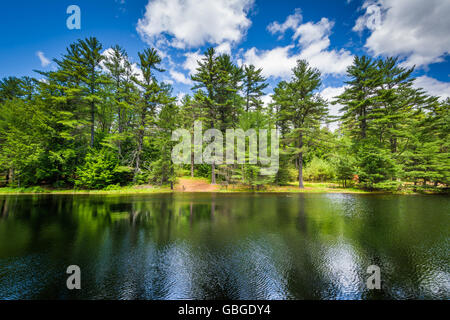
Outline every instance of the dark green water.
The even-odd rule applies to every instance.
[[[167,195],[102,196],[70,195],[0,196],[0,299],[307,299],[450,299],[449,232],[450,198],[439,196],[408,196],[321,194],[183,194]],[[81,290],[66,289],[66,267],[77,264],[81,269]],[[370,264],[381,267],[381,290],[366,289],[367,268]]]

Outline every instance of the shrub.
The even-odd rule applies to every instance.
[[[75,181],[75,187],[79,188],[94,189],[104,189],[109,185],[117,183],[118,177],[117,179],[116,170],[118,166],[118,161],[111,153],[105,150],[101,150],[100,152],[91,152],[86,155],[85,164],[77,169],[77,178]]]
[[[118,190],[122,189],[121,188],[120,184],[113,184],[108,186],[103,190],[109,191]]]
[[[132,167],[124,166],[117,166],[114,170],[114,180],[119,184],[122,186],[127,185],[133,180],[134,174],[134,170]]]
[[[298,178],[298,173],[296,169],[292,167],[289,157],[290,156],[280,150],[279,165],[279,169],[276,174],[274,178],[274,183],[278,185],[286,185],[290,182],[293,181]]]
[[[345,187],[351,182],[354,177],[356,173],[355,159],[352,156],[348,155],[339,155],[337,154],[333,156],[334,161],[333,162],[337,179],[343,182],[343,187]]]
[[[316,157],[314,157],[311,161],[305,168],[303,175],[304,179],[308,181],[319,181],[323,182],[324,181],[333,179],[336,176],[334,167],[327,161]]]
[[[190,176],[191,173],[190,170],[186,169],[180,167],[176,169],[176,175],[177,177]]]
[[[367,188],[371,189],[376,187],[375,185],[387,180],[394,178],[398,169],[389,151],[373,147],[367,147],[358,152],[358,165],[359,167],[358,174],[360,182]]]

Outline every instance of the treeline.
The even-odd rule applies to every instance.
[[[318,92],[321,85],[321,73],[301,60],[296,63],[290,81],[280,81],[272,94],[273,102],[268,105],[263,104],[264,91],[268,85],[260,70],[251,65],[237,66],[229,55],[219,55],[211,48],[206,51],[192,77],[194,84],[191,94],[177,101],[169,84],[157,80],[157,74],[165,72],[160,66],[161,58],[155,49],[147,49],[139,53],[138,71],[130,62],[125,50],[116,45],[105,53],[97,38],[89,38],[70,45],[60,59],[55,59],[56,70],[48,72],[36,71],[39,77],[5,78],[0,82],[0,171],[4,176],[4,184],[14,187],[19,186],[43,185],[56,188],[69,187],[92,189],[114,188],[121,185],[146,184],[173,185],[177,177],[183,175],[210,177],[212,183],[239,183],[255,187],[271,184],[283,185],[295,181],[303,188],[303,179],[319,181],[338,180],[345,186],[351,183],[366,188],[397,189],[409,184],[415,188],[448,186],[450,162],[449,151],[449,99],[442,101],[413,86],[412,69],[403,69],[395,58],[375,60],[367,57],[356,57],[347,72],[348,80],[345,92],[333,101],[325,101]],[[171,140],[174,129],[183,128],[193,132],[195,121],[202,121],[204,130],[214,128],[225,132],[229,128],[277,129],[280,135],[280,168],[274,176],[261,175],[261,166],[254,164],[194,164],[193,153],[191,164],[175,165],[170,154],[176,142]],[[332,118],[327,109],[332,102],[342,105],[342,117]],[[339,121],[339,129],[332,133],[326,125],[333,121]]]

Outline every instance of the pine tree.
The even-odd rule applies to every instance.
[[[304,188],[303,179],[303,165],[306,140],[314,139],[314,134],[320,126],[320,124],[325,118],[327,114],[327,108],[325,102],[316,92],[321,84],[320,71],[314,68],[311,68],[307,62],[303,60],[299,60],[293,70],[293,75],[291,81],[287,83],[281,83],[277,88],[273,97],[275,104],[279,105],[279,113],[280,121],[288,125],[291,131],[284,136],[285,140],[290,144],[295,144],[293,150],[297,156],[297,160],[299,179],[299,188]]]
[[[19,78],[15,77],[7,77],[0,80],[0,103],[2,103],[8,100],[11,100],[15,98],[20,98],[23,94],[22,86],[22,82]]]
[[[123,157],[123,150],[122,142],[126,139],[125,130],[127,117],[132,110],[133,104],[136,100],[135,94],[136,90],[132,79],[138,77],[133,71],[127,54],[124,49],[117,45],[112,48],[112,53],[107,59],[104,64],[110,75],[110,79],[112,99],[114,105],[117,111],[116,120],[117,132],[119,133],[113,135],[117,144],[119,160]]]
[[[196,90],[198,89],[206,91],[203,94],[196,96],[201,99],[201,102],[204,106],[209,120],[209,127],[214,128],[218,125],[219,119],[219,105],[217,101],[217,90],[219,86],[220,78],[220,70],[214,48],[209,48],[204,54],[205,56],[202,60],[198,61],[199,67],[198,65],[196,74],[191,76],[192,80],[198,83],[191,89]],[[216,181],[215,165],[214,161],[211,165],[211,183],[215,185]]]
[[[139,65],[142,71],[143,80],[135,79],[135,82],[143,89],[142,97],[142,101],[140,101],[138,108],[139,120],[137,138],[137,149],[134,156],[135,170],[135,179],[141,171],[141,163],[143,154],[144,136],[148,125],[152,125],[155,123],[156,111],[157,113],[156,107],[158,103],[158,95],[161,90],[155,76],[155,71],[164,72],[164,70],[158,67],[162,60],[154,48],[144,50],[142,53],[138,53],[140,61]]]
[[[371,119],[373,109],[377,102],[376,90],[381,80],[382,76],[376,66],[376,62],[366,56],[360,57],[356,56],[352,65],[348,67],[347,74],[350,80],[346,82],[347,87],[344,93],[337,97],[337,102],[343,105],[341,112],[343,112],[341,119],[345,128],[349,130],[352,136],[359,140],[367,137],[368,126]]]
[[[202,146],[198,146],[194,145],[194,125],[196,121],[205,121],[204,112],[205,111],[202,107],[201,102],[203,99],[199,97],[200,92],[197,92],[193,99],[190,95],[184,96],[181,102],[181,108],[180,113],[181,121],[181,125],[190,132],[191,136],[191,146],[190,169],[190,173],[191,177],[194,177],[194,152],[195,148],[202,148]]]
[[[161,110],[158,118],[157,125],[159,129],[156,135],[156,145],[159,151],[159,156],[153,167],[156,172],[154,177],[162,184],[170,183],[171,189],[173,190],[176,179],[175,165],[172,160],[171,155],[172,149],[176,142],[171,141],[172,132],[178,128],[179,124],[179,109],[175,102],[175,98],[171,97],[171,88],[166,85],[161,92],[159,99],[161,106]]]
[[[388,144],[390,149],[391,153],[395,154],[398,150],[398,139],[403,136],[403,129],[407,122],[408,116],[412,111],[412,99],[414,99],[414,91],[410,91],[414,79],[410,76],[414,68],[407,69],[398,66],[398,58],[386,58],[388,59],[378,61],[377,66],[381,77],[379,86],[376,92],[378,102],[373,106],[371,118],[373,122],[373,134],[379,137],[380,144]]]
[[[106,79],[102,76],[101,67],[101,63],[105,58],[101,53],[102,47],[101,43],[94,37],[83,40],[79,40],[76,44],[71,46],[64,58],[63,62],[56,60],[56,63],[64,70],[64,66],[71,66],[69,77],[75,77],[78,84],[82,92],[82,100],[89,106],[90,128],[90,144],[91,148],[94,147],[95,125],[95,118],[97,111],[97,104],[101,101],[100,92],[102,85],[106,83]]]
[[[262,76],[262,69],[256,69],[254,65],[244,65],[244,84],[243,86],[245,94],[246,108],[246,112],[252,109],[257,110],[261,109],[262,105],[262,101],[261,99],[264,94],[263,90],[267,88],[268,84],[266,78]]]

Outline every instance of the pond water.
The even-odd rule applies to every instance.
[[[450,299],[449,235],[450,198],[443,196],[413,196],[334,194],[184,194],[123,195],[38,195],[0,196],[0,299]],[[81,270],[81,290],[67,290],[68,265],[78,265]],[[381,271],[381,290],[369,290],[366,285],[369,265],[378,265]]]

